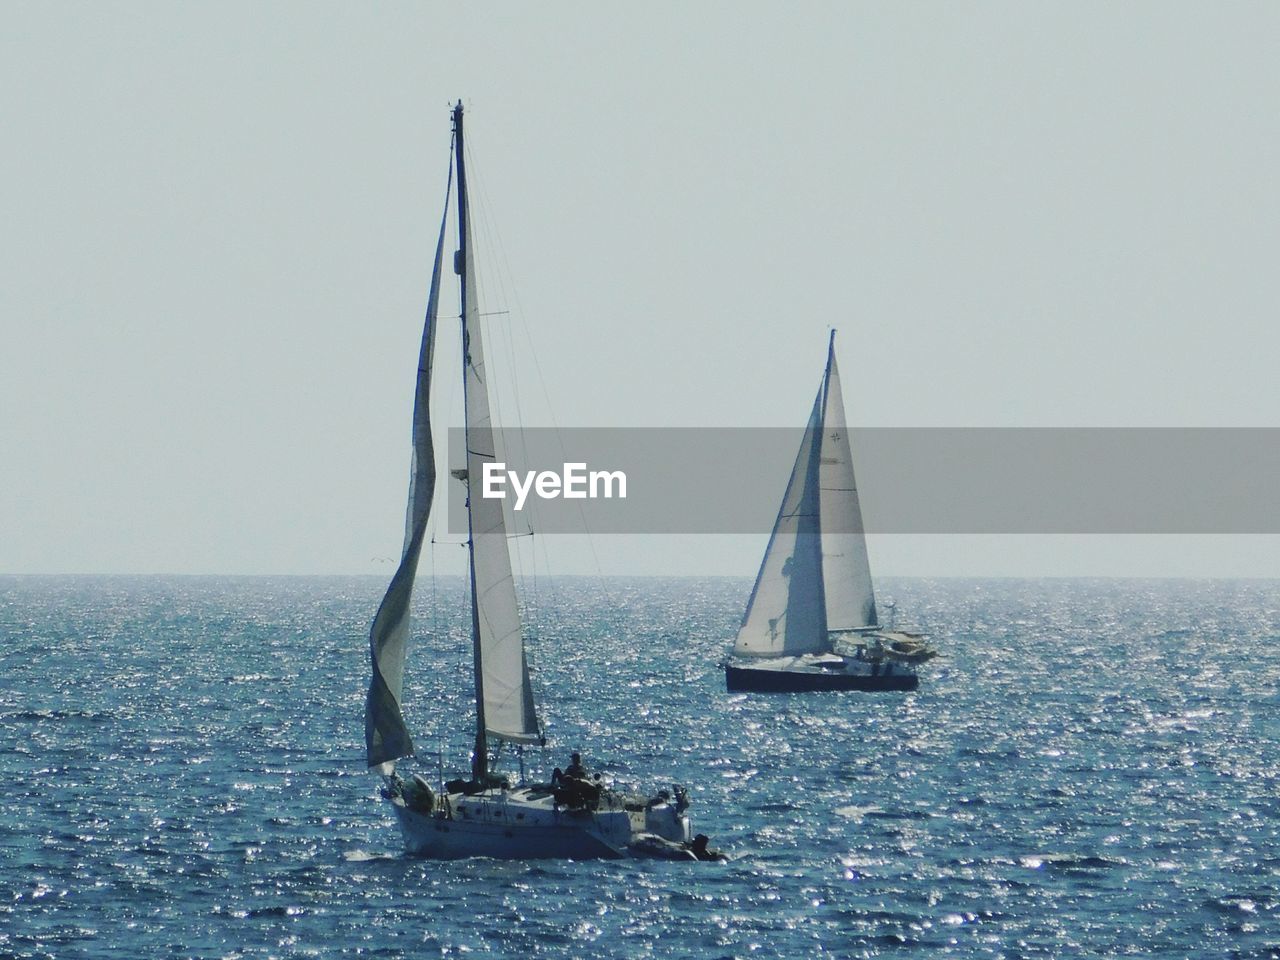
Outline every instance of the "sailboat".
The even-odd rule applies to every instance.
[[[845,418],[832,330],[824,374],[766,551],[735,641],[731,658],[724,666],[729,691],[784,692],[841,690],[904,691],[918,688],[916,665],[937,655],[921,635],[880,628]]]
[[[692,834],[686,791],[678,786],[647,796],[623,793],[581,776],[552,777],[554,782],[531,783],[524,781],[523,747],[545,742],[534,702],[501,500],[482,496],[484,464],[495,461],[495,430],[490,416],[489,379],[478,312],[478,297],[464,156],[462,102],[453,107],[453,147],[445,208],[436,249],[419,358],[413,420],[413,454],[404,543],[400,562],[373,621],[370,633],[372,675],[366,702],[367,765],[385,778],[380,795],[390,804],[409,853],[432,858],[617,858],[629,855],[689,859],[714,859],[704,836]],[[457,248],[452,266],[460,278],[463,385],[467,466],[451,474],[465,485],[469,527],[469,572],[475,701],[475,736],[469,775],[433,786],[419,773],[406,779],[396,772],[397,762],[414,756],[413,742],[401,711],[405,658],[410,632],[410,600],[437,482],[429,405],[447,219],[455,174],[457,185]],[[521,756],[520,778],[516,782],[494,769],[499,747],[510,743]]]

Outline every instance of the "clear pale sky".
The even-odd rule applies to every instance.
[[[421,317],[448,161],[450,103],[465,100],[486,295],[494,359],[516,375],[524,424],[802,426],[821,372],[827,329],[837,327],[848,419],[859,426],[1280,426],[1277,251],[1280,247],[1280,7],[1273,4],[747,3],[641,4],[11,3],[0,36],[0,573],[389,573],[402,536],[411,394]],[[1278,537],[878,537],[870,545],[877,574],[1280,576]],[[606,573],[754,573],[762,537],[599,539],[594,552]],[[547,545],[559,572],[595,571],[590,549],[571,540]],[[443,337],[440,363],[451,368],[457,342]]]

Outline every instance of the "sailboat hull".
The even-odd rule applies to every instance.
[[[675,848],[692,840],[689,820],[664,802],[634,809],[618,804],[606,809],[572,809],[556,804],[547,791],[519,788],[509,791],[495,790],[476,795],[450,794],[433,803],[429,809],[413,809],[400,794],[389,798],[409,854],[434,859],[485,857],[501,859],[614,859],[643,854],[630,845],[645,840],[660,840]]]
[[[452,819],[424,815],[393,804],[408,854],[434,859],[460,859],[474,857],[506,859],[618,859],[626,856],[626,846],[630,839],[630,826],[624,822],[621,835],[607,823],[597,823],[598,815],[589,815],[577,823],[569,813],[562,814],[560,821],[514,825],[501,823]]]
[[[726,664],[726,687],[731,692],[766,692],[864,691],[868,692],[891,691],[909,691],[917,689],[919,680],[915,672],[887,665],[880,668],[872,664],[865,672],[797,666],[792,667],[744,666]]]

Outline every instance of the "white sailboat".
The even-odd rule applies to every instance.
[[[920,635],[880,629],[835,356],[833,330],[823,378],[729,662],[725,663],[727,688],[732,691],[778,692],[832,690],[913,690],[919,685],[915,665],[936,655]]]
[[[458,239],[453,268],[460,278],[467,464],[455,474],[467,487],[476,731],[469,776],[432,787],[420,774],[405,780],[395,772],[396,763],[415,754],[401,710],[405,656],[410,630],[410,599],[435,489],[436,471],[428,406],[449,195],[437,245],[419,360],[413,423],[413,461],[402,559],[373,621],[370,637],[372,676],[366,703],[367,763],[384,777],[383,797],[391,804],[409,853],[435,858],[490,857],[515,859],[659,856],[680,859],[711,859],[705,837],[692,835],[685,792],[678,787],[647,797],[616,792],[595,782],[569,777],[548,784],[514,783],[494,772],[490,744],[524,745],[545,742],[537,719],[513,577],[502,500],[482,496],[483,465],[495,460],[495,436],[490,414],[488,379],[479,317],[463,144],[463,110],[460,101],[452,112],[454,143],[450,188],[456,170]]]

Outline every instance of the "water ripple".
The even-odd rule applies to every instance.
[[[643,957],[849,956],[1059,957],[1065,954],[1280,957],[1280,803],[1277,790],[1280,584],[1263,582],[893,580],[881,585],[945,650],[915,694],[894,696],[728,695],[719,668],[750,585],[740,580],[543,580],[527,602],[536,687],[554,746],[534,763],[548,769],[577,747],[615,783],[688,783],[698,824],[732,852],[728,864],[428,862],[407,858],[360,757],[368,623],[384,584],[365,578],[49,578],[0,578],[0,781],[0,957],[417,957],[427,955]],[[429,778],[438,753],[456,770],[468,751],[468,618],[461,581],[421,585],[407,710]]]

